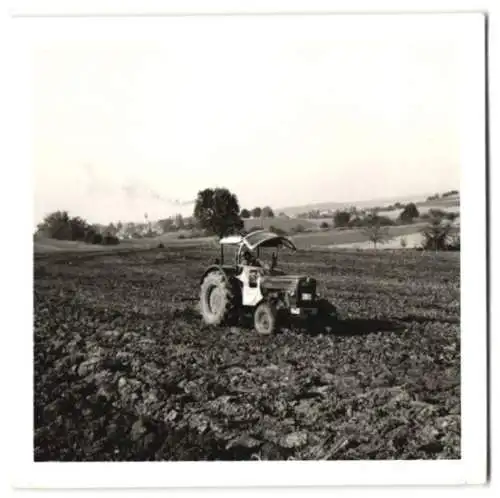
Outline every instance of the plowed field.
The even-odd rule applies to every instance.
[[[37,461],[315,459],[417,459],[460,458],[460,288],[459,253],[431,254],[411,251],[349,252],[299,252],[288,259],[285,269],[314,276],[322,281],[324,293],[337,307],[341,318],[332,332],[318,334],[303,329],[284,330],[271,337],[260,337],[250,327],[212,328],[202,325],[196,309],[200,275],[215,255],[206,250],[178,247],[151,251],[94,255],[60,254],[36,258],[34,295],[35,423],[34,454]]]

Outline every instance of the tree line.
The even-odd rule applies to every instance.
[[[46,216],[42,222],[38,224],[36,234],[59,240],[79,241],[92,244],[111,245],[115,245],[120,242],[117,236],[109,230],[104,230],[99,226],[90,224],[85,220],[78,216],[71,217],[67,211],[56,211]]]
[[[163,232],[181,228],[200,229],[204,235],[214,235],[221,237],[232,234],[243,234],[248,233],[245,229],[243,220],[248,217],[275,217],[270,206],[256,207],[251,210],[241,209],[237,196],[226,188],[208,188],[198,192],[192,217],[185,219],[180,215],[157,222]],[[56,239],[81,241],[94,244],[117,244],[121,241],[117,235],[135,229],[137,224],[111,224],[106,227],[91,224],[79,216],[71,217],[67,211],[57,211],[46,216],[38,226],[37,233]],[[389,238],[388,227],[397,223],[413,223],[415,219],[423,217],[414,203],[407,203],[403,208],[396,221],[386,216],[379,215],[376,210],[365,212],[353,208],[346,210],[338,210],[334,213],[332,221],[335,228],[360,228],[369,240],[376,246]],[[430,210],[427,216],[429,224],[423,233],[429,247],[443,249],[447,247],[451,224],[456,214],[438,210]],[[147,220],[142,227],[142,236],[156,234]],[[285,235],[284,230],[271,226],[270,230]],[[294,234],[304,231],[304,226],[300,229],[293,229]],[[319,228],[329,228],[328,223],[324,222]]]

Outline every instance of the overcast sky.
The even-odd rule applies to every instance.
[[[461,26],[445,18],[420,16],[326,17],[290,17],[285,19],[272,17],[166,18],[155,21],[148,36],[99,41],[40,44],[35,55],[35,220],[54,209],[66,209],[93,222],[141,219],[146,211],[152,219],[180,212],[191,214],[193,205],[180,206],[173,202],[193,200],[200,189],[223,185],[236,193],[243,208],[267,204],[277,207],[328,201],[351,201],[441,191],[459,187],[460,163],[458,128],[459,39]]]

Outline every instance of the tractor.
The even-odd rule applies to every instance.
[[[309,276],[297,275],[288,275],[278,267],[278,256],[280,248],[296,251],[296,247],[289,238],[266,230],[257,230],[245,236],[231,235],[220,239],[220,256],[204,273],[200,282],[200,309],[203,320],[208,325],[236,325],[244,314],[252,313],[254,328],[259,334],[266,335],[272,334],[282,326],[298,320],[308,326],[324,326],[337,317],[335,307],[319,296],[317,280]],[[267,248],[273,249],[270,264],[261,260],[261,252]],[[234,261],[225,263],[225,253],[231,246],[234,250]]]

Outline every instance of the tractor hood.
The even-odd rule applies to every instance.
[[[297,275],[285,275],[281,276],[264,276],[261,280],[261,288],[265,291],[285,291],[289,292],[292,291],[297,292],[298,288],[309,289],[315,292],[316,286],[316,279],[309,277]]]

